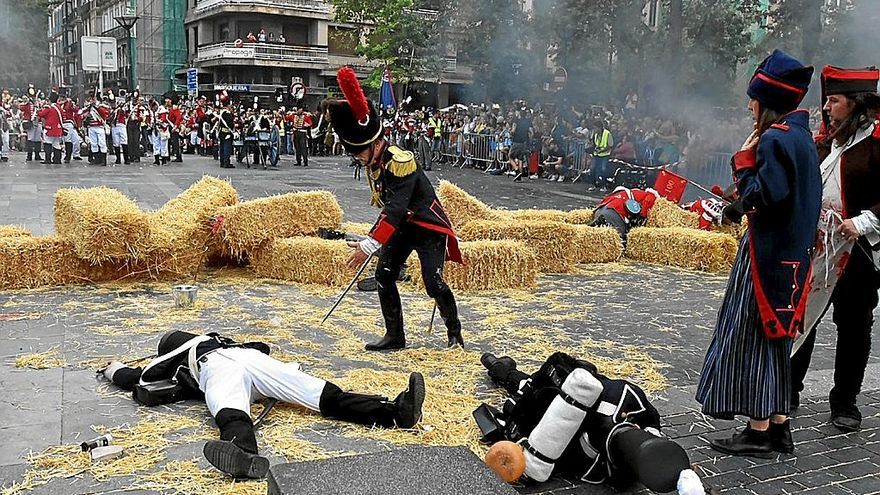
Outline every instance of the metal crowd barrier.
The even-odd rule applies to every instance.
[[[441,157],[447,160],[455,162],[462,154],[461,145],[460,133],[456,131],[450,131],[443,134],[441,142]]]
[[[577,173],[571,182],[576,182],[585,174],[589,171],[591,154],[587,152],[586,142],[577,140],[566,140],[565,155],[564,162],[570,171]]]

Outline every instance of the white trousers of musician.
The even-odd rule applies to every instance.
[[[158,133],[154,132],[151,136],[151,139],[153,147],[153,155],[156,156],[169,157],[169,140],[161,138]]]
[[[211,415],[215,416],[221,409],[230,408],[250,414],[250,406],[254,401],[266,398],[273,398],[320,412],[319,405],[321,395],[327,382],[302,372],[298,363],[284,363],[254,349],[232,348],[217,350],[203,357],[204,362],[200,362],[199,388],[205,393],[205,399]]]
[[[107,149],[106,134],[103,126],[89,126],[88,131],[88,136],[92,153],[107,153]]]
[[[10,149],[10,135],[9,131],[2,131],[0,134],[0,142],[2,142],[2,149],[0,149],[0,157],[7,157]]]
[[[74,122],[65,122],[63,127],[67,130],[67,134],[65,138],[65,142],[71,143],[72,147],[72,157],[80,157],[81,138],[75,127]]]
[[[27,137],[28,141],[35,142],[40,142],[42,138],[42,126],[36,123],[27,131]]]
[[[111,133],[113,148],[128,144],[127,128],[125,124],[115,123],[111,129]]]
[[[63,150],[65,140],[63,136],[54,137],[46,136],[43,143],[51,145],[52,148],[58,150]]]

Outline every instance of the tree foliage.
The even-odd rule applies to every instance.
[[[0,52],[0,86],[18,88],[25,88],[29,82],[44,88],[49,85],[49,62],[47,32],[47,0],[29,0],[18,2],[14,0],[0,0],[0,44],[3,48]]]

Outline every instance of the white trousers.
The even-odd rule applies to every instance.
[[[250,414],[250,404],[256,400],[270,398],[302,406],[311,410],[319,412],[320,397],[327,382],[302,372],[298,363],[285,363],[277,360],[254,349],[232,348],[216,350],[204,357],[200,367],[199,387],[205,394],[205,399],[210,412],[214,417],[221,409],[228,408],[235,409]]]
[[[2,150],[0,150],[0,157],[4,157],[8,156],[10,144],[9,135],[10,137],[9,131],[2,131],[0,134],[0,139],[2,139]]]
[[[72,122],[65,122],[64,127],[67,131],[67,135],[65,141],[72,144],[72,157],[80,157],[81,138],[74,125]]]
[[[114,124],[111,130],[112,143],[114,147],[117,147],[128,144],[127,131],[126,124]]]
[[[46,136],[43,143],[51,145],[53,149],[58,149],[60,150],[64,148],[64,137],[62,136],[56,137],[52,137]]]
[[[153,147],[153,155],[156,156],[169,157],[169,145],[168,147],[169,139],[162,139],[159,134],[154,132],[151,136],[151,139]]]
[[[90,143],[90,148],[93,153],[107,153],[107,149],[106,134],[103,126],[89,126],[88,131],[88,136]]]
[[[42,126],[37,123],[33,123],[35,124],[27,131],[27,137],[28,141],[35,142],[40,142],[42,137]]]

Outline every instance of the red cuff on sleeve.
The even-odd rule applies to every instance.
[[[371,236],[377,241],[382,244],[386,244],[390,238],[397,229],[383,218],[381,218],[376,226],[372,231]]]
[[[756,152],[753,148],[748,150],[742,150],[733,155],[733,165],[734,173],[738,172],[742,170],[751,169],[757,167],[756,158]]]

